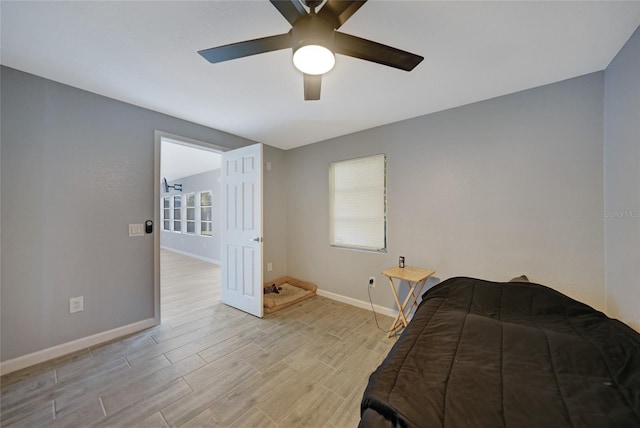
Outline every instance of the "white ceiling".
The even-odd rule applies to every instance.
[[[220,168],[221,166],[221,154],[207,150],[195,148],[182,144],[179,142],[163,138],[161,148],[161,175],[169,181],[172,181],[181,178]]]
[[[288,32],[290,25],[268,1],[43,1],[1,1],[1,64],[80,88],[285,149],[292,148],[400,120],[406,119],[605,69],[640,23],[640,1],[469,1],[369,1],[340,30],[425,56],[425,60],[411,73],[339,55],[334,69],[323,77],[321,101],[303,101],[302,75],[291,64],[291,50],[279,51],[212,65],[197,54],[198,50],[244,40]]]

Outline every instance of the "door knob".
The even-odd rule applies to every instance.
[[[255,242],[261,242],[263,241],[262,237],[257,237],[255,238],[254,238],[250,241]]]

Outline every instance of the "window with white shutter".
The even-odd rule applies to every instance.
[[[386,155],[377,155],[331,163],[329,168],[330,192],[330,244],[333,246],[380,252],[386,252]]]

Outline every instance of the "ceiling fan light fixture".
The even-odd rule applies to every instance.
[[[424,57],[369,40],[337,31],[367,0],[269,0],[272,4],[291,26],[291,30],[286,33],[244,41],[202,50],[197,52],[212,64],[283,49],[292,49],[294,66],[303,73],[304,93],[304,100],[319,100],[322,79],[322,75],[330,71],[335,64],[335,53],[403,70],[410,71],[422,61]]]
[[[313,75],[320,75],[328,72],[335,66],[335,55],[331,50],[324,46],[316,44],[307,44],[296,49],[293,55],[293,63],[298,70],[306,74]]]

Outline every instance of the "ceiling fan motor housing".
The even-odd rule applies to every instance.
[[[334,53],[334,29],[331,23],[313,13],[301,17],[296,21],[292,29],[292,47],[294,52],[301,47],[309,45],[322,45]]]

